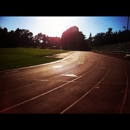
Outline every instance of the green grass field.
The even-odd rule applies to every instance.
[[[17,68],[30,66],[35,65],[42,64],[54,61],[59,60],[59,58],[54,58],[50,57],[48,58],[43,56],[58,54],[59,53],[69,52],[68,51],[62,50],[47,50],[36,48],[0,48],[0,71],[5,70]]]

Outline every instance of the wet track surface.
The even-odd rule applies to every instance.
[[[50,114],[55,113],[53,114],[79,113],[77,114],[84,113],[117,113],[130,113],[130,101],[129,103],[130,95],[130,61],[110,57],[105,55],[92,52],[85,52],[75,51],[65,58],[65,59],[35,67],[32,67],[24,69],[17,69],[8,71],[4,71],[0,72],[0,113],[31,113]]]

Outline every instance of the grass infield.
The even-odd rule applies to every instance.
[[[30,66],[35,65],[47,63],[52,62],[58,60],[63,58],[46,57],[43,56],[45,56],[57,54],[67,52],[69,51],[63,50],[46,50],[38,48],[0,48],[0,71],[5,70],[17,68]]]

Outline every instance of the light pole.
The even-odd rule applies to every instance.
[[[129,24],[129,15],[128,17],[127,22],[126,35],[126,43],[128,40],[128,36]]]
[[[129,27],[129,17],[128,15],[127,26],[127,31]]]

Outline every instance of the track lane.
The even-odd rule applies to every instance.
[[[78,81],[77,83],[77,79],[83,78],[84,76],[90,72],[92,72],[93,69],[94,71],[97,66],[97,63],[96,66],[91,70],[88,72],[71,81],[70,81],[63,85],[65,87],[59,87],[61,88],[56,91],[56,92],[48,93],[47,95],[43,94],[40,97],[40,95],[38,96],[40,99],[41,100],[48,98],[48,96],[49,95],[50,95],[49,97],[52,97],[51,95],[56,95],[54,96],[53,97],[55,97],[60,94],[56,94],[58,91],[58,93],[62,91],[65,92],[62,97],[64,96],[64,98],[67,96],[64,95],[69,94],[67,97],[69,97],[67,101],[66,102],[67,104],[70,103],[71,100],[70,99],[72,98],[73,99],[72,102],[74,99],[73,95],[72,95],[67,92],[67,90],[70,88],[74,88],[70,90],[73,91],[70,93],[74,93],[75,90],[76,95],[75,97],[76,99],[80,97],[78,96],[81,96],[81,93],[82,95],[85,90],[85,92],[88,91],[89,88],[93,86],[94,83],[95,85],[98,81],[90,83],[89,84],[86,89],[86,87],[82,87],[82,86],[84,86],[87,82]],[[47,105],[44,106],[44,103],[47,104],[48,104],[48,102],[50,102],[50,100],[55,100],[52,98],[52,99],[50,98],[46,100],[48,101],[47,103],[44,102],[42,105],[43,107],[38,107],[40,110],[40,108],[44,109],[43,113],[47,113],[46,112],[48,113],[49,108],[48,110],[45,106]],[[23,102],[25,103],[21,105],[23,106],[26,106],[26,110],[28,107],[28,104],[30,104],[32,103],[30,102],[27,104],[24,104],[27,102]],[[56,109],[55,107],[55,111],[54,110],[54,109],[50,111],[49,112],[50,114],[53,110],[55,112],[58,112],[57,111],[58,108],[61,110],[61,108],[58,107]],[[62,104],[62,98],[61,97],[59,101],[61,101],[58,104]],[[39,101],[38,97],[37,99],[32,101],[33,103],[37,101],[38,99]],[[15,107],[13,110],[10,111],[15,111],[15,112],[17,111]],[[55,105],[55,103],[57,104],[57,102],[53,103],[52,105]],[[103,71],[102,75],[103,74],[104,75],[104,70],[100,70]],[[29,112],[28,110],[24,111],[28,113]],[[102,68],[101,64],[97,67],[100,67],[101,66]],[[95,74],[95,78],[97,77]],[[62,105],[66,105],[65,103]],[[57,81],[57,79],[54,80]],[[53,108],[53,107],[54,106],[50,107]],[[34,109],[36,109],[35,106]],[[52,79],[51,81],[53,82]],[[59,106],[62,107],[64,106]],[[82,88],[81,90],[81,86]],[[70,96],[72,96],[71,98]],[[18,104],[20,105],[22,104]],[[64,90],[61,90],[62,89]],[[79,94],[80,92],[80,95]],[[57,98],[56,99],[57,101]],[[19,109],[20,111],[20,108]]]
[[[102,58],[106,59],[103,61],[109,61],[111,67],[110,72],[100,84],[96,87],[98,89],[96,89],[86,96],[84,96],[84,98],[74,106],[67,111],[66,113],[111,113],[130,113],[130,102],[129,104],[128,99],[130,92],[129,93],[130,86],[128,80],[129,80],[129,76],[128,74],[130,70],[128,72],[128,66],[127,68],[127,72],[126,69],[120,64],[123,63],[126,65],[126,64],[124,61],[120,60],[114,58],[114,60],[111,58],[102,56],[102,55],[96,55],[97,56],[98,56],[97,59],[102,59]],[[95,57],[95,53],[94,55]],[[124,107],[125,105],[125,109]],[[126,111],[123,111],[124,110]]]
[[[100,84],[102,81],[107,75],[110,70],[110,65],[109,68],[108,68],[106,73],[105,74],[93,87],[83,95],[77,100],[65,109],[59,113],[62,114],[66,113],[67,110],[68,112],[68,110],[72,112],[70,113],[75,113],[75,110],[73,110],[71,111],[71,109],[71,108],[77,104],[79,102],[85,97],[93,90],[96,88],[97,88],[98,84]],[[80,113],[81,109],[78,111],[76,109],[76,113]],[[87,111],[83,112],[86,113],[86,112]],[[84,106],[83,104],[82,106]],[[108,63],[108,65],[109,65],[109,64]],[[82,113],[82,112],[81,111],[81,113]]]
[[[51,64],[49,67],[47,66],[49,65],[45,65],[40,69],[45,69],[46,71],[44,72],[42,71],[37,74],[35,74],[28,76],[25,75],[25,77],[17,78],[16,79],[14,78],[12,80],[8,80],[8,77],[7,80],[5,75],[4,79],[6,79],[6,81],[2,81],[4,80],[0,79],[0,94],[3,93],[17,89],[26,88],[24,87],[29,86],[35,84],[35,85],[41,81],[39,80],[46,80],[51,77],[51,78],[56,77],[60,75],[68,72],[78,67],[82,66],[83,62],[78,59],[78,56],[80,56],[79,59],[81,56],[82,55],[78,52],[79,53],[72,53],[76,55],[72,55],[68,58],[65,58],[65,59],[60,61],[56,63]],[[20,72],[18,73],[15,74],[20,76],[23,75]],[[88,61],[86,57],[84,63],[85,65]],[[58,68],[56,67],[60,66],[64,67],[60,69],[60,67]],[[10,77],[14,77],[13,74],[11,74]],[[25,73],[28,73],[28,69],[27,72]],[[69,60],[67,62],[67,59]],[[39,68],[40,67],[36,68],[39,69]],[[77,58],[73,58],[76,57],[77,57]],[[71,60],[71,63],[68,62],[70,62]],[[22,70],[25,71],[27,70]],[[69,65],[69,69],[68,67]],[[50,68],[48,69],[46,68]],[[64,61],[66,62],[63,62]],[[55,67],[57,68],[54,68]]]
[[[127,114],[125,113],[130,113],[130,101],[129,103],[130,95],[130,61],[128,61],[124,59],[120,59],[113,57],[107,56],[103,57],[105,56],[100,54],[99,53],[100,57],[106,58],[104,59],[110,59],[112,63],[113,62],[116,62],[124,71],[124,77],[126,77],[126,83],[122,84],[124,83],[120,84],[122,83],[118,83],[118,87],[120,85],[124,86],[122,85],[126,85],[124,87],[124,90],[120,92],[124,93],[124,96],[121,107],[119,113],[121,114],[123,113]],[[123,76],[122,77],[123,79]]]
[[[53,85],[55,88],[54,84],[53,82]],[[28,89],[30,90],[29,86]],[[68,81],[67,85],[69,83]],[[89,67],[88,70],[90,69]],[[61,85],[62,86],[65,84]],[[36,93],[34,90],[33,91]],[[15,98],[17,99],[16,96]],[[25,89],[27,89],[26,87]],[[40,90],[39,92],[41,92]],[[63,77],[62,76],[62,78],[63,78]],[[52,80],[52,79],[51,78],[51,80]],[[49,80],[49,82],[50,82],[50,81]],[[71,82],[71,81],[70,80],[70,82]],[[47,84],[46,83],[46,85],[47,85]],[[30,87],[31,87],[31,86],[30,85]],[[58,87],[57,86],[57,88],[58,88]],[[33,87],[33,89],[34,89],[34,88]],[[22,91],[22,90],[21,89],[21,91]],[[15,93],[16,93],[16,92],[15,91]],[[18,92],[17,91],[17,93],[18,93]],[[7,95],[7,94],[6,93],[6,95]],[[12,95],[13,95],[13,94],[12,93]],[[2,96],[3,96],[3,95],[2,94]],[[24,96],[23,95],[23,97],[24,97]],[[12,99],[12,98],[11,97],[11,99]]]
[[[123,61],[122,64],[115,62],[112,61],[114,60],[107,60],[110,58],[100,55],[96,55],[93,53],[87,53],[87,57],[89,54],[89,64],[98,61],[98,67],[97,65],[95,70],[94,68],[92,72],[87,75],[87,74],[77,79],[75,78],[77,77],[68,77],[61,75],[59,77],[55,77],[51,79],[52,84],[63,83],[63,82],[68,84],[66,84],[62,85],[65,86],[60,88],[53,91],[51,91],[48,93],[40,96],[41,95],[36,96],[39,97],[34,99],[36,100],[31,100],[27,103],[22,104],[9,110],[5,112],[20,113],[59,113],[72,104],[82,97],[86,91],[88,92],[89,90],[95,86],[95,89],[92,91],[73,107],[67,109],[67,112],[74,113],[75,111],[76,110],[77,113],[107,113],[118,113],[117,111],[119,110],[122,103],[125,91],[122,90],[123,86],[126,88],[126,83],[129,87],[129,82],[127,83],[125,82],[130,79],[129,78],[129,72],[128,65],[126,65]],[[80,71],[72,70],[72,73],[76,75],[81,74],[83,70],[80,66]],[[78,63],[83,66],[85,66],[86,65],[82,63],[85,58],[84,56],[80,56],[80,60]],[[110,100],[106,106],[106,103],[104,101],[105,105],[101,105],[104,104],[98,101],[101,99],[107,101],[106,99]],[[109,70],[109,68],[106,64],[107,62],[110,63],[110,68],[111,66],[110,72],[105,76],[105,73]],[[126,111],[128,107],[128,98],[127,99],[126,97],[127,106],[125,102],[124,105],[125,109],[121,109]],[[114,104],[116,100],[115,99],[117,99],[118,104],[121,104],[114,108],[115,106],[110,103],[114,102],[112,103]],[[45,83],[49,83],[50,81],[50,80],[46,80],[46,81],[41,78],[39,80]],[[97,100],[97,104],[101,107],[98,107],[93,103]],[[79,106],[80,109],[72,109],[76,106]],[[89,102],[90,98],[88,97],[91,97],[93,105]],[[100,82],[101,80],[104,76],[106,77],[102,82]],[[120,77],[119,74],[123,74],[124,78]],[[102,91],[98,91],[102,88],[104,88],[104,90]],[[84,106],[88,106],[89,105],[85,111]],[[110,107],[109,111],[107,111],[106,107],[107,106],[107,108]],[[111,77],[112,73],[114,74],[113,78]],[[71,80],[71,78],[73,78],[77,80]],[[107,91],[107,95],[103,94]],[[32,105],[36,103],[37,104],[36,106]],[[69,84],[68,83],[68,81],[72,81]],[[108,83],[109,80],[112,83]],[[114,93],[112,93],[112,90],[114,90]],[[96,97],[96,100],[94,100],[94,97]],[[117,72],[116,73],[117,70],[121,70]],[[105,85],[107,87],[102,87]],[[112,86],[117,86],[113,89],[114,87]],[[84,102],[84,99],[88,99],[86,100]],[[113,102],[112,99],[114,99],[115,100]],[[125,66],[124,68],[121,66]],[[61,82],[61,78],[63,79]],[[127,93],[129,93],[128,89]],[[102,97],[99,95],[103,95]],[[67,92],[70,91],[70,93]],[[99,76],[97,75],[100,74]],[[118,80],[119,82],[116,81]]]
[[[69,69],[72,69],[76,67],[74,66],[78,64],[71,65],[74,63],[72,62],[77,62],[72,60],[73,56],[76,56],[77,54],[78,53],[73,53],[72,55],[67,58],[64,59],[56,62],[51,63],[48,65],[49,64],[44,64],[43,66],[25,69],[23,69],[23,70],[19,72],[20,71],[13,72],[6,75],[7,74],[3,75],[3,73],[0,78],[0,93],[13,89],[20,87],[25,86],[29,84],[36,83],[36,80],[33,79],[37,78],[37,80],[40,76],[42,79],[46,79],[50,77],[54,77],[60,74],[65,72],[65,71],[69,71]],[[52,64],[54,66],[62,65],[64,66],[64,70],[62,68],[62,71],[55,71],[53,67],[52,68]],[[68,69],[67,67],[69,64],[70,68]],[[6,71],[5,72],[6,74]]]

